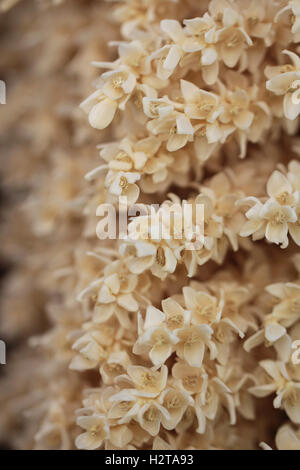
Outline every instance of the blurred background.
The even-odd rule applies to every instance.
[[[0,104],[0,223],[0,268],[1,284],[0,307],[0,338],[6,342],[7,350],[6,365],[0,365],[0,436],[1,448],[22,448],[43,447],[43,431],[39,443],[32,442],[45,413],[56,413],[66,405],[55,401],[65,386],[58,371],[51,370],[48,351],[43,357],[30,347],[27,339],[39,335],[51,326],[51,317],[69,302],[71,312],[76,316],[70,293],[73,283],[78,281],[71,276],[66,280],[63,273],[57,276],[53,274],[73,265],[75,256],[80,257],[86,247],[79,248],[77,242],[82,230],[86,231],[86,243],[93,243],[94,229],[87,227],[83,208],[89,195],[84,180],[84,174],[95,166],[99,136],[88,124],[78,105],[91,91],[91,84],[98,71],[89,64],[94,59],[112,59],[114,51],[108,51],[107,40],[118,34],[107,20],[108,4],[98,0],[40,1],[23,0],[17,1],[0,1],[0,79],[6,83],[6,104]],[[52,430],[54,449],[63,431]],[[46,393],[47,387],[54,396],[49,400]],[[52,344],[54,354],[60,347],[56,344]],[[68,361],[67,357],[59,361]]]

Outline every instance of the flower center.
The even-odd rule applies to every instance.
[[[128,189],[129,183],[128,185],[128,181],[125,176],[122,176],[121,175],[120,180],[119,184],[122,190],[122,194],[124,194],[124,192]]]
[[[183,318],[182,315],[178,314],[173,314],[175,315],[171,315],[167,321],[167,326],[171,328],[174,328],[182,326],[183,322]]]
[[[115,363],[111,363],[107,365],[107,370],[109,373],[120,374],[122,373],[124,369],[123,368],[120,364]]]
[[[131,407],[131,403],[126,401],[121,401],[119,404],[119,408],[123,411],[128,411]]]
[[[207,114],[211,112],[213,108],[213,105],[209,103],[200,103],[197,105],[197,109],[202,112]]]
[[[128,247],[127,245],[126,251],[129,256],[135,256],[136,254],[136,248],[134,246],[130,245]]]
[[[116,74],[112,80],[112,84],[113,88],[117,89],[121,88],[124,83],[125,79],[124,75],[122,74]]]
[[[168,399],[166,404],[167,408],[172,409],[176,409],[180,408],[182,404],[180,398],[178,396],[174,395],[174,396]]]
[[[276,196],[276,199],[279,203],[283,205],[287,204],[288,200],[290,199],[289,196],[290,196],[288,192],[284,191],[286,192],[281,193],[277,198]]]
[[[162,247],[158,247],[156,255],[156,261],[160,266],[164,266],[166,261],[164,251]]]
[[[233,105],[229,112],[231,116],[237,116],[242,110],[242,108],[240,106],[236,105],[234,107]]]
[[[252,27],[258,24],[259,20],[256,16],[252,16],[254,17],[249,17],[248,19],[248,23],[250,27]]]
[[[215,310],[213,306],[211,305],[207,305],[203,307],[198,307],[196,310],[196,315],[198,315],[205,318],[209,319],[213,317],[214,315],[214,310]]]
[[[147,410],[144,416],[145,420],[149,422],[153,422],[157,420],[159,415],[159,411],[156,408],[152,407]]]
[[[118,153],[116,157],[117,160],[123,160],[121,161],[131,162],[131,160],[129,156],[126,152],[125,152],[122,151]]]
[[[190,375],[183,378],[183,385],[187,388],[193,389],[194,388],[198,385],[199,381],[199,377],[196,375]]]
[[[176,124],[174,125],[170,128],[169,133],[171,135],[175,135],[177,132],[177,126]]]
[[[242,44],[242,41],[240,36],[236,33],[234,33],[231,37],[227,43],[227,47],[229,48],[233,48],[238,46]]]
[[[169,343],[168,339],[165,335],[161,334],[159,334],[155,339],[155,343],[160,346],[165,345]]]
[[[283,213],[279,211],[273,216],[273,217],[271,221],[273,223],[271,224],[278,225],[283,224],[285,221],[285,217]]]
[[[150,385],[154,385],[155,383],[155,379],[151,373],[147,372],[143,373],[141,376],[142,387],[146,387]]]
[[[198,134],[203,137],[206,135],[206,127],[205,126],[201,127],[198,131]]]
[[[193,333],[187,338],[186,343],[186,345],[192,345],[200,341],[201,340],[200,336],[195,333]]]
[[[90,433],[93,437],[97,436],[97,435],[101,430],[101,426],[99,425],[95,425],[93,426],[92,426],[89,432],[90,432]]]

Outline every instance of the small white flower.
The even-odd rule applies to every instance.
[[[285,50],[283,53],[287,54],[291,59],[294,65],[286,66],[287,70],[282,72],[281,73],[282,67],[267,67],[265,73],[269,79],[266,83],[267,89],[277,95],[284,95],[283,104],[283,111],[286,118],[292,120],[296,119],[300,112],[300,58],[293,52]]]
[[[98,415],[91,416],[80,416],[77,420],[77,424],[81,427],[87,431],[79,435],[76,439],[76,447],[79,449],[94,450],[102,446],[104,440],[109,438],[109,428],[107,424],[104,416]]]

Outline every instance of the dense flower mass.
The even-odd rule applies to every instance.
[[[3,54],[6,65],[17,68],[36,57],[34,70],[25,68],[23,84],[13,84],[7,118],[3,122],[5,135],[17,135],[14,142],[5,143],[8,157],[3,167],[4,192],[9,196],[0,237],[5,257],[13,266],[3,281],[0,328],[15,347],[0,381],[0,439],[17,448],[149,450],[192,449],[300,449],[300,137],[300,0],[182,0],[122,0],[105,3],[91,0],[89,6],[78,0],[71,4],[49,1],[49,8],[35,12],[34,34],[27,31],[26,6],[10,9],[7,35],[16,21],[26,29],[22,61],[14,48]],[[127,234],[114,229],[112,237],[103,237],[103,224],[125,217]],[[5,12],[17,2],[3,1],[0,5]],[[22,132],[13,125],[15,118],[22,121]],[[41,81],[46,87],[35,96],[32,86],[39,90]],[[110,206],[111,214],[105,219],[103,207]],[[44,30],[54,36],[51,45]],[[11,203],[17,215],[12,217]]]

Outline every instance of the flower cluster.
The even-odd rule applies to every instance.
[[[286,248],[289,242],[288,237],[289,233],[295,243],[300,247],[300,220],[299,216],[300,212],[299,189],[300,164],[296,161],[291,161],[288,166],[288,171],[284,173],[278,170],[274,171],[268,180],[266,188],[268,197],[261,200],[251,196],[240,202],[251,205],[245,214],[248,220],[242,228],[240,235],[245,237],[252,235],[253,240],[258,240],[265,237],[270,243],[280,244],[282,248]]]
[[[198,265],[202,265],[211,259],[221,264],[225,256],[229,246],[234,250],[238,250],[238,235],[244,221],[244,217],[237,204],[244,193],[234,188],[229,178],[221,172],[213,178],[206,186],[202,186],[200,194],[191,200],[181,201],[177,198],[164,202],[154,214],[149,206],[149,214],[133,217],[128,227],[128,237],[120,248],[121,255],[125,257],[129,269],[132,273],[139,274],[149,269],[155,275],[163,279],[169,274],[174,272],[178,263],[184,262],[190,277],[194,276]],[[185,209],[188,205],[190,216],[189,218]]]
[[[12,264],[1,291],[1,330],[13,351],[0,382],[0,439],[17,448],[52,449],[162,450],[186,449],[300,449],[300,253],[300,141],[298,135],[300,119],[300,0],[183,0],[121,0],[109,2],[49,2],[49,8],[35,11],[28,30],[29,5],[10,10],[0,49],[6,69],[20,72],[21,81],[12,80],[5,120],[0,116],[4,147],[8,157],[3,162],[3,227],[0,233],[1,257]],[[116,217],[125,216],[128,231],[115,230],[114,239],[102,237],[103,207],[109,205]],[[22,55],[11,31],[24,31]],[[0,8],[13,7],[13,1],[0,1]],[[91,81],[95,90],[88,97]],[[96,147],[100,158],[95,164]]]
[[[176,429],[179,434],[193,424],[196,433],[203,434],[207,428],[207,422],[215,421],[227,411],[231,425],[236,422],[236,412],[250,419],[254,418],[254,403],[246,387],[255,382],[255,378],[247,373],[242,380],[237,380],[241,371],[242,364],[238,359],[229,368],[230,352],[233,344],[237,345],[248,329],[255,327],[255,320],[249,309],[254,290],[225,280],[205,285],[194,283],[184,288],[181,298],[169,297],[161,302],[162,311],[150,304],[145,310],[145,317],[138,315],[137,339],[133,345],[130,353],[126,354],[124,350],[109,354],[109,344],[105,348],[107,355],[100,369],[100,373],[104,383],[112,386],[104,390],[92,389],[76,422],[86,431],[78,436],[76,443],[79,448],[94,449],[104,445],[119,447],[140,445],[139,440],[133,429],[139,427],[145,432],[137,433],[146,441],[151,437],[157,437],[161,428],[168,431]],[[90,346],[82,349],[81,354],[88,355],[91,350],[94,354],[95,348]],[[81,361],[80,370],[91,368],[91,363]],[[170,376],[167,365],[175,353]],[[75,362],[70,363],[72,368],[79,363],[75,355]],[[97,331],[95,326],[92,334],[96,338]],[[78,341],[73,345],[77,348]]]

